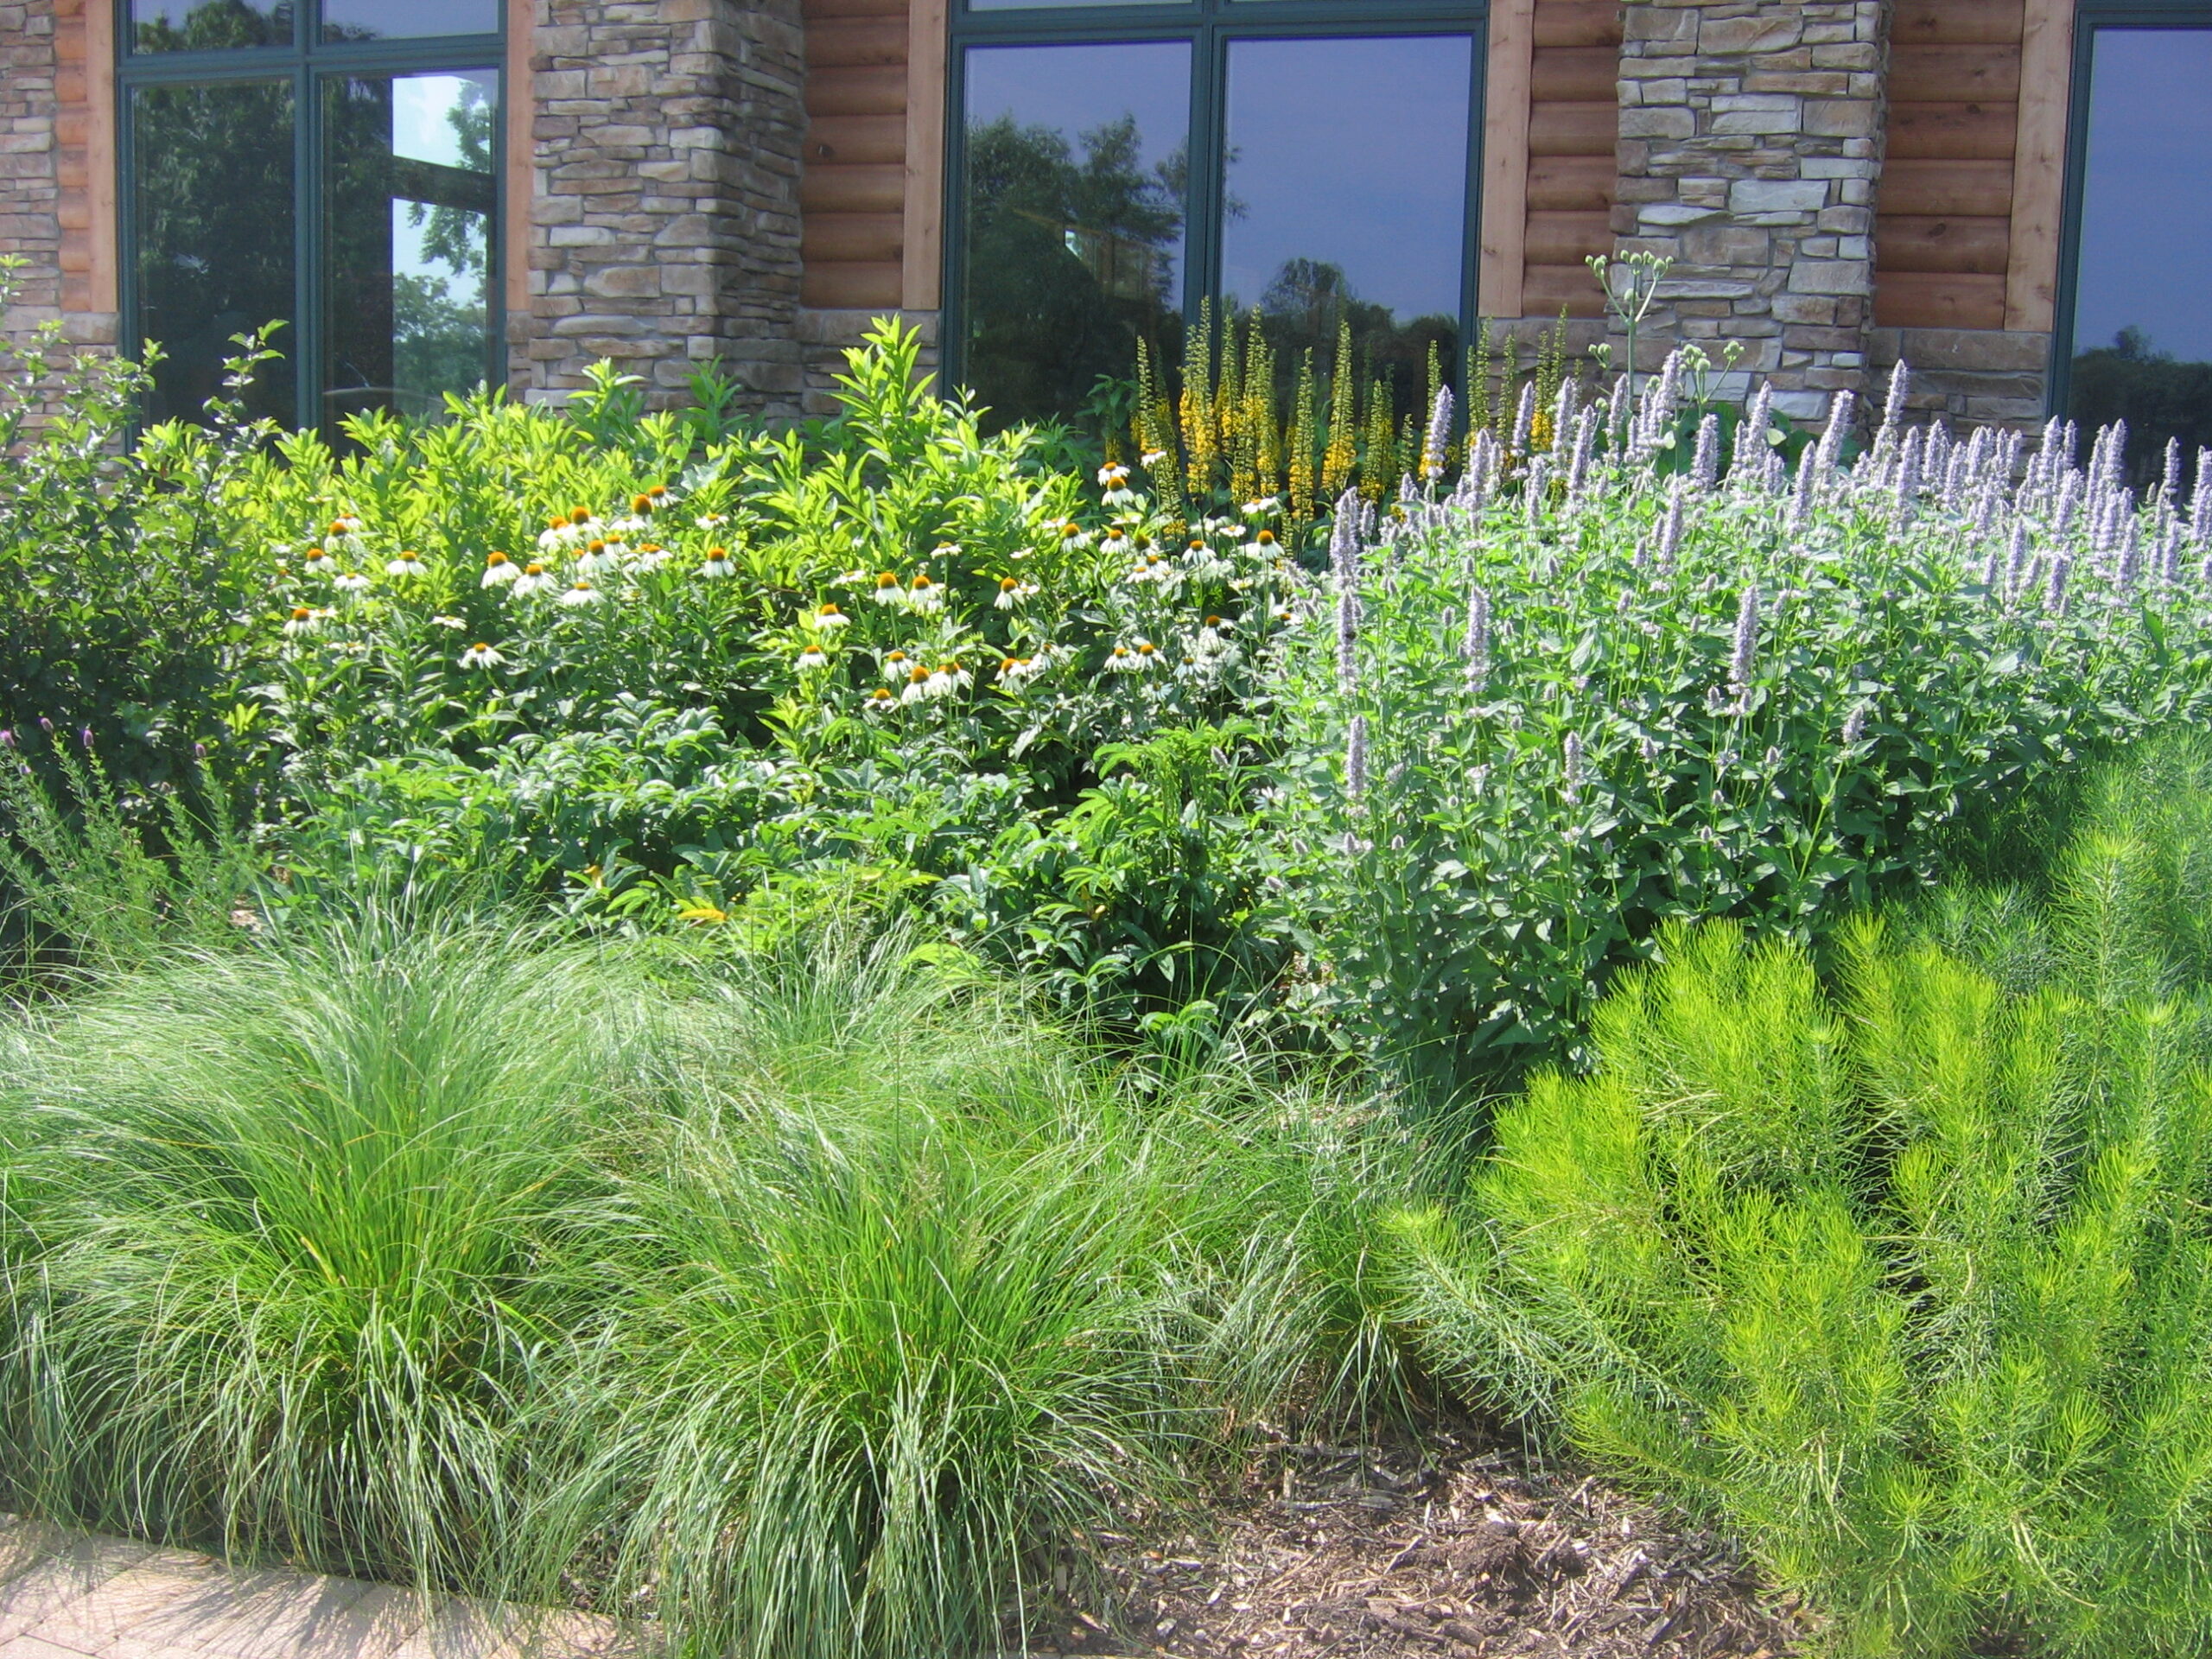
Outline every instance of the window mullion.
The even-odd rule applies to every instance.
[[[320,412],[320,245],[321,240],[319,208],[321,194],[319,167],[321,115],[319,87],[303,54],[295,74],[295,179],[294,182],[296,318],[294,334],[296,424],[304,429],[315,427]]]

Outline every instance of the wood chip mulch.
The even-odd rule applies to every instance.
[[[1185,1659],[1381,1659],[1381,1656],[1567,1656],[1569,1659],[1779,1659],[1802,1652],[1810,1625],[1791,1608],[1769,1597],[1726,1541],[1684,1525],[1586,1473],[1554,1465],[1465,1424],[1428,1424],[1418,1435],[1389,1434],[1367,1446],[1283,1436],[1259,1448],[1232,1489],[1220,1494],[1210,1534],[1176,1529],[1153,1536],[1134,1518],[1128,1533],[1098,1535],[1112,1597],[1096,1609],[1075,1609],[1038,1643],[1071,1655],[1158,1655]]]

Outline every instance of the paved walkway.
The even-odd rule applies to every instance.
[[[232,1572],[210,1557],[110,1539],[63,1534],[0,1516],[0,1659],[608,1659],[637,1652],[613,1620],[582,1614],[531,1612],[448,1599],[429,1603],[394,1586],[282,1570]]]

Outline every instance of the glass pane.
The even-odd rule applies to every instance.
[[[2192,466],[2195,448],[2212,442],[2212,307],[2206,303],[2205,257],[2212,240],[2212,29],[2104,29],[2094,36],[2074,321],[2069,415],[2087,426],[2124,417],[2130,426],[2127,459],[2138,484],[2157,477],[2165,442],[2177,435]]]
[[[148,419],[194,418],[221,389],[224,359],[237,353],[231,336],[293,315],[295,260],[292,93],[289,81],[249,81],[211,85],[142,87],[131,92],[132,194],[138,337],[163,348],[147,407]],[[287,357],[266,371],[247,398],[252,411],[291,424],[296,419],[291,329],[274,338]]]
[[[471,391],[493,373],[489,302],[497,193],[492,158],[499,94],[497,71],[483,70],[416,75],[334,78],[324,83],[326,304],[321,411],[327,423],[371,408],[432,417],[442,412],[444,392]]]
[[[1187,41],[972,48],[966,54],[963,307],[967,382],[992,410],[995,424],[1077,415],[1102,377],[1129,378],[1140,332],[1165,351],[1179,329],[1191,54]]]
[[[290,0],[130,0],[131,50],[138,54],[261,46],[288,46],[292,43],[294,9]]]
[[[499,33],[500,26],[499,0],[323,0],[323,39],[332,41]]]
[[[1362,359],[1390,376],[1404,410],[1422,396],[1430,345],[1439,344],[1447,374],[1455,359],[1465,248],[1472,40],[1452,37],[1234,41],[1228,48],[1222,285],[1224,302],[1267,314],[1286,375],[1308,346],[1325,369],[1340,318],[1349,318]]]

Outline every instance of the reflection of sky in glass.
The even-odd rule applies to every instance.
[[[1244,305],[1255,304],[1287,260],[1302,257],[1341,266],[1357,298],[1389,307],[1400,321],[1430,314],[1458,315],[1461,294],[1471,47],[1466,36],[1386,39],[1233,41],[1229,48],[1226,197],[1232,213],[1224,226],[1222,289]]]
[[[1082,136],[1128,115],[1135,120],[1141,166],[1148,171],[1184,148],[1188,120],[1190,92],[1189,47],[1185,41],[973,48],[966,58],[965,118],[969,129],[1010,116],[1019,127],[1040,126],[1062,133],[1078,164],[1084,156]],[[1163,250],[1172,272],[1180,270],[1184,243],[1180,230]]]
[[[499,0],[324,0],[323,13],[325,36],[336,39],[396,38],[499,33]]]
[[[449,114],[461,106],[466,89],[474,81],[486,102],[496,102],[495,77],[488,73],[477,76],[434,75],[397,77],[391,81],[392,153],[396,157],[457,168],[464,165],[460,137]],[[438,277],[448,283],[448,293],[456,301],[481,303],[483,280],[480,275],[458,273],[451,264],[431,257],[425,245],[429,226],[410,222],[418,212],[416,203],[396,199],[392,203],[392,271],[397,275]],[[480,258],[488,225],[472,213],[471,240]]]
[[[2107,29],[2095,35],[2074,334],[2075,352],[2107,346],[2123,327],[2140,327],[2158,349],[2190,361],[2212,359],[2212,29]]]

